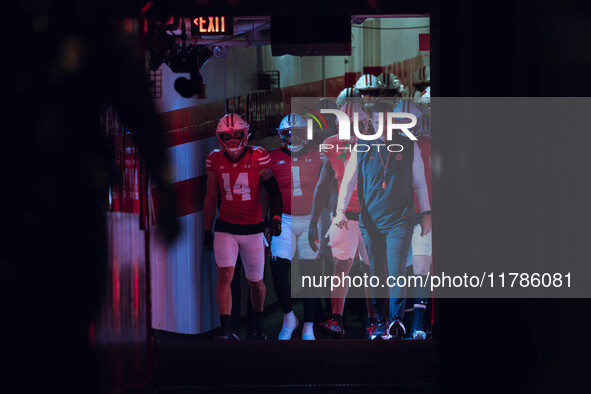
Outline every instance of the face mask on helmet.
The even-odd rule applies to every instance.
[[[380,91],[376,89],[372,90],[366,90],[361,92],[362,97],[367,98],[375,98],[379,96],[380,95]]]
[[[307,123],[303,117],[299,114],[291,113],[283,118],[277,131],[281,141],[282,147],[286,148],[295,153],[301,151],[307,143]]]
[[[359,79],[355,85],[355,87],[360,93],[362,97],[366,98],[373,99],[379,96],[380,92],[381,83],[379,81],[377,77],[371,74],[363,74]]]
[[[231,113],[224,116],[218,123],[216,130],[216,135],[221,148],[223,150],[230,153],[238,153],[247,146],[249,135],[249,125],[238,115],[234,113]]]
[[[379,83],[381,83],[379,91],[379,95],[383,97],[396,97],[401,95],[401,90],[402,86],[399,78],[395,74],[391,73],[383,73],[378,76]]]
[[[383,73],[378,76],[378,81],[379,81],[381,85],[380,86],[381,89],[397,91],[400,87],[400,81],[398,77],[394,74],[392,73]]]

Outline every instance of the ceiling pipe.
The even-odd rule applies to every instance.
[[[229,46],[233,46],[248,47],[252,45],[260,45],[267,44],[267,42],[253,42],[246,40],[229,40],[223,41],[223,39],[200,39],[189,37],[184,41],[188,45],[212,45]],[[183,42],[180,38],[175,39],[175,43],[179,44]]]

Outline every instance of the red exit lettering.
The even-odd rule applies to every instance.
[[[199,33],[225,33],[225,16],[211,16],[209,17],[198,17],[193,20],[193,22],[197,27]]]

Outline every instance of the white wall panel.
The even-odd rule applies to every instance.
[[[167,153],[172,167],[172,182],[178,182],[193,178],[200,176],[206,175],[205,163],[205,159],[212,150],[220,147],[216,136],[175,146],[167,149]]]
[[[168,249],[157,247],[163,244],[154,230],[151,235],[151,272],[152,294],[152,327],[157,329],[186,334],[200,334],[214,329],[219,323],[215,294],[216,269],[213,254],[201,248],[203,212],[198,212],[181,217],[180,221],[182,229],[180,235]]]

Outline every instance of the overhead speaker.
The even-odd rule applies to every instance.
[[[347,15],[291,15],[289,16],[271,16],[271,51],[273,56],[289,55],[302,56],[351,56],[351,17]]]

